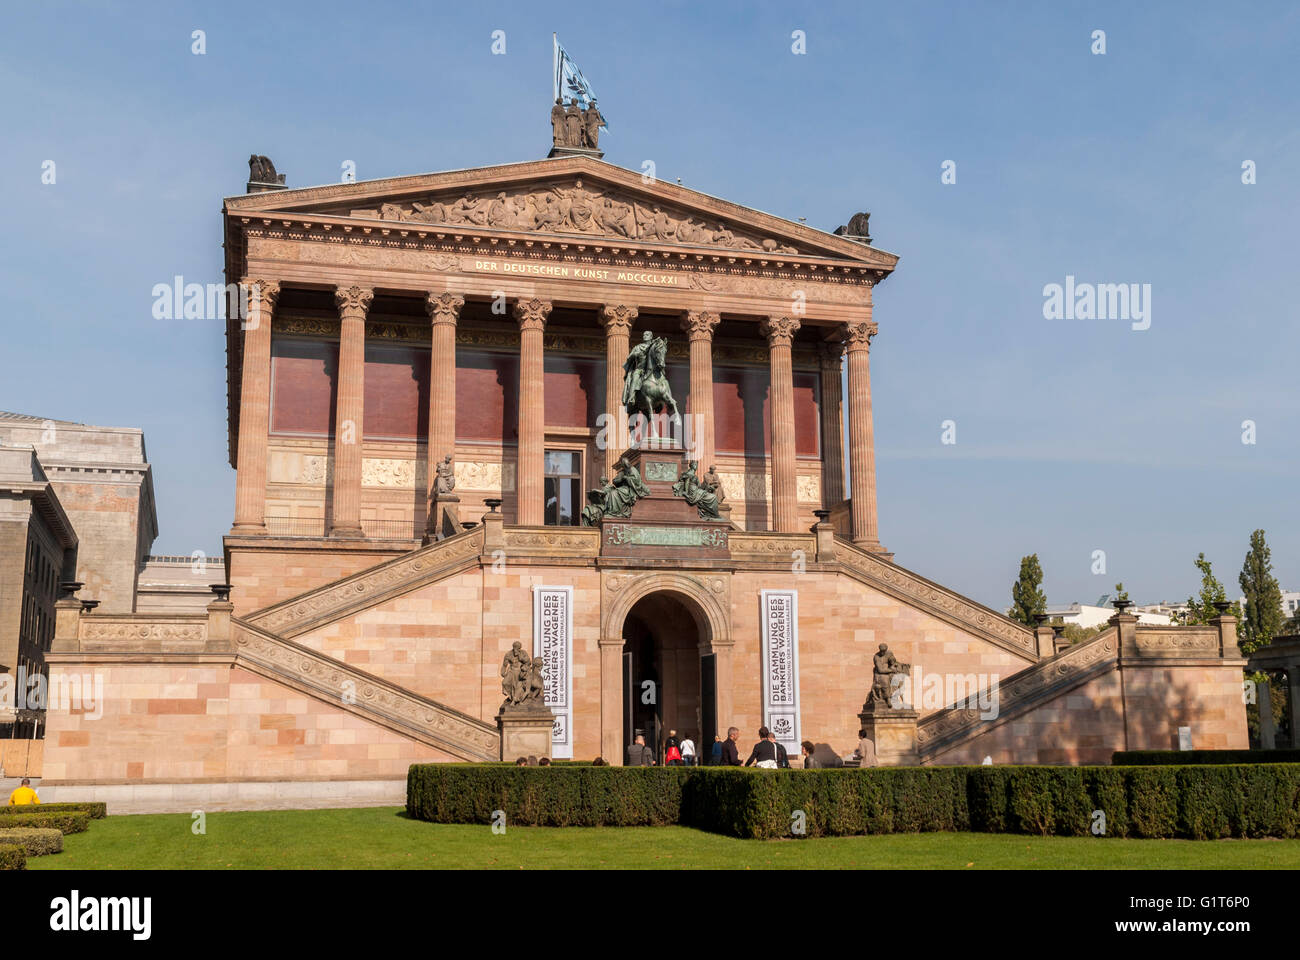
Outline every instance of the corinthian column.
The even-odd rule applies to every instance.
[[[869,346],[878,329],[877,324],[868,319],[845,324],[848,372],[849,410],[849,434],[852,535],[853,542],[873,552],[885,552],[879,541],[877,521],[872,410],[869,365]]]
[[[822,478],[822,489],[823,507],[829,509],[839,504],[844,498],[842,399],[841,371],[844,348],[842,343],[824,343],[819,346],[820,380],[820,402],[823,471]]]
[[[778,532],[795,532],[797,528],[797,496],[793,385],[791,349],[793,337],[801,325],[793,316],[768,317],[761,326],[761,332],[768,338],[770,355],[770,407],[771,429],[772,511],[771,529]]]
[[[456,423],[456,326],[459,314],[465,302],[463,298],[452,293],[431,293],[426,294],[426,309],[431,319],[431,346],[426,481],[426,508],[430,503],[436,480],[436,468],[444,456],[455,455]],[[435,520],[430,511],[427,528],[431,531]]]
[[[701,477],[714,464],[715,444],[713,397],[712,340],[714,330],[720,321],[720,314],[700,311],[686,311],[682,318],[682,329],[688,333],[690,373],[687,407],[692,426],[692,439],[696,447],[690,458],[699,460]]]
[[[237,458],[236,501],[232,534],[261,535],[266,533],[265,516],[267,453],[269,426],[271,338],[272,312],[279,293],[279,284],[265,280],[245,278],[240,285],[240,295],[246,297],[247,316],[243,323],[243,341]]]
[[[614,476],[616,463],[624,451],[627,440],[626,430],[621,426],[623,419],[622,388],[622,369],[628,353],[630,329],[638,314],[636,307],[618,304],[608,304],[603,306],[601,314],[606,330],[606,389],[605,470],[608,477]]]
[[[542,525],[544,521],[544,356],[543,331],[552,306],[550,302],[534,298],[515,302],[514,313],[520,327],[520,361],[518,463],[517,472],[518,522],[522,525]]]
[[[358,538],[363,536],[360,521],[362,474],[362,445],[364,418],[365,319],[374,295],[372,289],[354,286],[336,288],[335,299],[341,320],[334,450],[333,490],[330,535],[335,537]]]

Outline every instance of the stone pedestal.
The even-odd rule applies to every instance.
[[[422,542],[426,546],[435,541],[461,533],[463,528],[459,521],[459,497],[454,494],[436,495],[432,503],[425,533]]]
[[[858,716],[866,737],[874,743],[879,766],[914,766],[920,763],[917,745],[917,731],[918,711],[902,708],[873,707],[867,706]]]
[[[549,708],[513,711],[503,710],[497,718],[501,747],[501,760],[512,761],[521,756],[550,757],[551,753],[554,716]]]
[[[729,539],[730,523],[724,519],[703,520],[696,509],[672,491],[687,466],[686,455],[680,443],[672,438],[644,439],[627,450],[624,456],[628,463],[637,470],[650,494],[634,502],[628,517],[620,518],[606,517],[601,521],[602,556],[623,558],[690,559],[723,559],[729,556]]]

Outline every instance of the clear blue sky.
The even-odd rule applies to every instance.
[[[233,514],[233,474],[226,462],[226,407],[222,323],[153,320],[151,288],[176,274],[201,282],[221,280],[221,197],[243,191],[249,153],[268,154],[294,187],[337,181],[347,159],[365,179],[541,158],[549,146],[551,31],[556,31],[596,89],[613,130],[603,143],[608,161],[634,169],[652,158],[660,177],[828,230],[869,209],[877,245],[903,257],[897,273],[878,290],[872,363],[881,537],[902,564],[1001,610],[1023,553],[1038,552],[1052,602],[1093,601],[1121,578],[1137,601],[1185,598],[1199,583],[1192,559],[1205,550],[1232,596],[1251,529],[1265,527],[1282,586],[1300,590],[1297,496],[1295,230],[1300,217],[1300,6],[1277,3],[630,4],[128,3],[10,4],[0,45],[4,140],[0,180],[8,239],[0,273],[7,294],[0,357],[0,410],[144,429],[158,494],[159,553],[216,552]],[[1134,332],[1124,320],[1044,320],[1042,288],[1069,275],[1091,283],[1151,283],[1151,329]],[[957,444],[940,444],[942,421],[957,421]],[[206,30],[206,55],[191,54],[192,30]],[[507,54],[491,54],[492,31],[506,31]],[[1090,573],[1095,549],[1107,551],[1107,574]],[[791,53],[793,30],[806,31],[807,55]],[[1093,30],[1106,31],[1107,54],[1091,54]],[[1255,161],[1258,183],[1241,184],[1242,161]],[[1257,423],[1257,444],[1240,442],[1244,419]],[[57,183],[41,184],[43,161],[56,161]],[[956,163],[957,184],[941,184],[941,164]]]

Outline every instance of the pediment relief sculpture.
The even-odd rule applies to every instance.
[[[760,251],[776,254],[797,255],[797,249],[771,237],[764,238],[734,231],[726,223],[673,208],[614,189],[592,186],[579,179],[569,184],[530,185],[510,188],[432,195],[417,201],[384,203],[377,209],[353,209],[350,215],[396,221],[463,227],[482,227],[556,233],[573,233],[607,238]]]

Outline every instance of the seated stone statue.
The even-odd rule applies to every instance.
[[[587,495],[588,504],[583,508],[581,516],[583,526],[597,526],[604,515],[604,505],[606,501],[606,490],[610,485],[608,479],[602,475],[600,479],[600,487],[589,491]]]
[[[719,507],[720,501],[717,488],[707,482],[702,482],[697,474],[698,461],[688,461],[686,468],[672,487],[674,495],[681,497],[697,508],[700,518],[708,520],[720,519]]]

